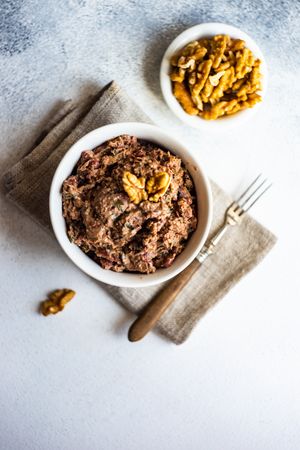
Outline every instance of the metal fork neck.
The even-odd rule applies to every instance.
[[[223,225],[211,239],[208,245],[204,246],[202,250],[199,253],[197,257],[197,258],[201,264],[202,263],[207,259],[207,257],[214,253],[216,245],[217,245],[222,238],[226,232],[230,224],[225,222]]]

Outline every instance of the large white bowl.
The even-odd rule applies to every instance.
[[[248,48],[252,51],[254,55],[262,61],[261,67],[262,81],[262,88],[261,95],[263,100],[266,92],[268,77],[266,61],[260,49],[253,39],[246,33],[235,27],[221,23],[204,23],[191,27],[183,32],[170,44],[165,53],[162,60],[160,72],[160,80],[162,92],[165,100],[168,106],[179,119],[190,126],[200,129],[213,130],[223,130],[233,125],[238,125],[251,117],[257,112],[261,105],[261,103],[256,104],[253,108],[249,108],[232,115],[214,120],[207,120],[203,119],[199,116],[191,116],[185,112],[173,94],[172,89],[172,83],[169,76],[171,67],[170,62],[172,56],[190,42],[206,37],[211,37],[218,34],[226,34],[233,38],[244,40]]]
[[[52,183],[50,193],[50,216],[54,232],[58,241],[65,252],[78,267],[95,279],[111,285],[126,287],[143,287],[160,283],[169,279],[177,274],[190,264],[202,247],[208,235],[212,216],[212,197],[209,183],[199,164],[194,158],[186,146],[158,127],[152,125],[140,123],[116,123],[96,129],[84,136],[72,146],[63,158],[56,170]],[[123,134],[133,135],[160,145],[182,158],[194,181],[197,197],[198,213],[199,219],[197,228],[189,240],[185,249],[175,260],[171,267],[160,269],[151,274],[121,273],[103,269],[74,244],[70,242],[67,236],[65,221],[62,214],[62,197],[61,190],[63,181],[70,175],[83,150],[95,148],[108,140]]]

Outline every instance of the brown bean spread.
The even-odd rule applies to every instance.
[[[126,271],[144,273],[153,273],[159,268],[169,267],[184,248],[191,233],[196,229],[197,223],[196,198],[193,182],[181,159],[156,144],[138,139],[133,136],[122,135],[109,141],[94,149],[83,152],[72,174],[63,182],[63,211],[69,239],[103,268],[119,272]]]

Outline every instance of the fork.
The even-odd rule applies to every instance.
[[[133,323],[129,329],[128,336],[129,341],[134,342],[143,338],[155,325],[161,316],[176,298],[198,269],[210,255],[214,253],[217,245],[224,236],[230,227],[240,224],[245,214],[261,197],[271,186],[266,179],[262,179],[261,173],[255,179],[240,196],[237,200],[233,202],[225,212],[225,216],[224,223],[221,227],[206,244],[191,264],[169,282],[146,307],[139,316]]]

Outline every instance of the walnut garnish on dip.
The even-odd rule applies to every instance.
[[[52,314],[56,314],[64,309],[65,305],[72,300],[76,293],[72,290],[68,289],[57,289],[48,295],[48,299],[42,302],[40,308],[41,313],[45,316]]]
[[[148,196],[146,191],[145,190],[145,178],[143,177],[138,178],[133,174],[127,171],[125,171],[122,178],[123,184],[124,189],[133,203],[138,204],[143,200],[147,200]]]
[[[155,202],[159,201],[159,200],[166,192],[170,184],[171,180],[171,179],[170,175],[166,172],[159,172],[152,177],[147,181],[146,188],[148,194],[153,194],[149,196],[149,200]]]
[[[158,202],[160,198],[164,195],[168,188],[171,180],[171,178],[167,172],[160,172],[151,177],[146,181],[145,177],[138,178],[133,174],[129,172],[124,172],[122,180],[124,189],[128,195],[130,199],[134,204],[138,204],[142,201],[147,200],[155,202]]]
[[[245,45],[245,41],[238,39],[233,39],[226,35],[217,35],[212,38],[192,42],[185,46],[178,54],[174,55],[171,61],[172,69],[170,74],[174,95],[186,112],[191,115],[198,115],[204,119],[213,120],[227,115],[231,115],[244,109],[252,107],[261,100],[261,74],[260,69],[261,63]]]

